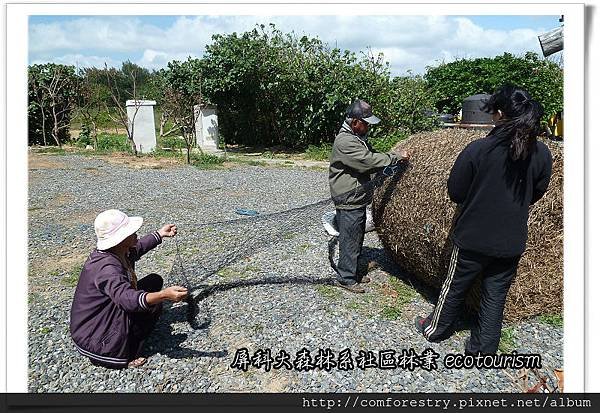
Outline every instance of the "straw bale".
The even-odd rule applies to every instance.
[[[458,129],[443,129],[438,131],[415,134],[397,146],[411,151],[411,162],[405,173],[392,178],[376,191],[373,204],[373,214],[379,236],[385,248],[400,266],[426,284],[439,289],[445,278],[451,249],[450,232],[457,206],[449,200],[446,185],[450,170],[460,151],[471,141],[486,135],[486,131]],[[562,312],[563,292],[563,152],[562,145],[545,140],[553,155],[553,171],[548,193],[530,209],[528,246],[521,259],[517,274],[509,293],[504,315],[506,320],[510,322],[532,317],[536,315]],[[476,282],[467,299],[467,307],[474,311],[479,300],[479,286]]]

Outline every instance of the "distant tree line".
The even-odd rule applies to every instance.
[[[29,66],[29,144],[60,145],[70,140],[69,127],[73,117],[81,122],[81,132],[93,142],[99,126],[119,125],[126,130],[134,151],[132,125],[128,124],[125,100],[153,99],[157,102],[160,135],[176,134],[183,137],[189,152],[195,141],[194,123],[198,115],[193,105],[217,105],[221,138],[229,144],[260,146],[282,145],[299,148],[331,142],[340,126],[346,108],[353,99],[361,98],[369,102],[383,121],[372,132],[372,137],[392,143],[411,133],[436,128],[436,112],[457,113],[464,98],[477,93],[491,93],[504,83],[514,83],[527,89],[544,105],[548,116],[562,109],[563,83],[562,69],[555,63],[540,58],[533,52],[518,57],[508,53],[492,58],[464,59],[427,68],[425,75],[392,76],[383,55],[374,55],[369,49],[358,54],[330,47],[319,39],[282,32],[272,25],[259,25],[243,34],[215,35],[201,59],[169,62],[166,68],[153,72],[128,61],[119,68],[81,68],[50,63]]]

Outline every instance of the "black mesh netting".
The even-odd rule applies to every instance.
[[[169,283],[183,286],[188,289],[187,307],[187,318],[192,328],[199,329],[211,322],[208,306],[203,305],[203,299],[221,289],[263,284],[303,283],[320,284],[333,284],[336,280],[337,237],[331,235],[321,260],[326,265],[328,260],[333,271],[303,271],[286,275],[279,264],[281,260],[277,255],[286,248],[276,248],[280,243],[293,242],[300,246],[304,245],[303,240],[315,239],[320,234],[326,233],[322,219],[334,210],[334,203],[330,198],[307,205],[279,212],[242,217],[238,219],[201,224],[193,228],[186,228],[185,235],[175,237],[176,254],[169,276]],[[365,193],[371,194],[388,179],[398,179],[406,168],[405,163],[388,167],[374,177],[369,183],[354,190],[340,198]],[[261,255],[261,271],[254,271],[251,278],[246,277],[243,271],[232,270],[238,262]],[[229,275],[225,284],[218,275]],[[296,250],[301,257],[303,252]]]

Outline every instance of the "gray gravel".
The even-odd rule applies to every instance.
[[[309,204],[329,197],[326,171],[308,168],[236,166],[219,170],[203,170],[186,166],[155,166],[140,168],[134,164],[119,164],[88,156],[35,154],[30,165],[29,188],[29,392],[327,392],[348,391],[381,392],[511,392],[520,390],[504,371],[445,369],[439,362],[437,370],[369,369],[319,371],[269,370],[251,367],[245,372],[230,367],[237,349],[247,348],[251,356],[257,349],[286,350],[293,358],[305,346],[313,357],[319,349],[331,348],[336,354],[348,347],[355,356],[362,350],[415,349],[418,354],[429,347],[441,355],[461,352],[468,331],[460,332],[441,344],[428,343],[414,331],[413,322],[415,315],[428,313],[436,296],[390,262],[373,232],[366,235],[365,250],[380,266],[369,274],[373,279],[365,295],[356,295],[326,284],[333,274],[327,262],[327,238],[319,228],[320,214],[295,234],[234,264],[206,281],[216,288],[200,302],[201,315],[208,325],[195,331],[186,321],[186,303],[169,304],[143,351],[150,359],[142,368],[117,371],[95,367],[75,351],[68,332],[69,313],[77,272],[94,244],[93,219],[100,210],[118,208],[130,214],[144,216],[145,223],[139,234],[149,232],[168,222],[178,223],[180,250],[190,250],[196,241],[187,236],[198,224],[239,218],[234,208],[250,208],[265,214]],[[562,328],[533,320],[506,327],[513,337],[509,347],[521,352],[541,353],[544,374],[563,366]],[[139,262],[138,274],[157,272],[167,277],[175,256],[174,240],[167,240]],[[196,260],[210,240],[195,248]]]

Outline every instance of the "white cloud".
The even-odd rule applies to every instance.
[[[538,33],[531,29],[518,29],[507,31],[484,29],[476,25],[470,20],[466,18],[456,18],[457,25],[453,35],[448,38],[448,41],[459,46],[463,50],[468,51],[472,54],[483,55],[497,55],[507,51],[521,52],[534,49],[538,46],[537,39]]]
[[[77,54],[65,54],[67,55],[41,57],[30,62],[33,64],[39,64],[51,62],[56,63],[75,66],[79,68],[88,67],[104,67],[105,63],[109,67],[121,68],[122,61],[118,61],[107,56],[101,56]]]
[[[111,17],[100,16],[96,17],[84,17],[58,23],[43,23],[30,25],[29,42],[30,52],[35,52],[57,50],[82,50],[89,49],[118,52],[130,52],[136,50],[155,39],[160,39],[164,42],[164,30],[153,25],[145,24],[138,17]]]
[[[212,34],[250,31],[257,24],[275,23],[277,28],[285,32],[293,31],[298,35],[317,36],[331,46],[358,52],[370,47],[375,51],[383,51],[392,68],[393,74],[402,74],[409,70],[421,74],[427,65],[463,57],[493,56],[507,52],[519,54],[531,50],[538,51],[537,31],[533,29],[501,30],[486,29],[476,24],[470,18],[449,16],[346,16],[210,16],[178,17],[170,27],[157,27],[136,16],[91,16],[61,22],[32,24],[30,28],[30,61],[40,60],[40,56],[58,55],[55,59],[67,60],[77,57],[90,63],[106,60],[102,55],[111,56],[114,61],[117,54],[149,68],[163,67],[172,59],[184,60],[188,56],[202,56],[206,45],[211,43]]]
[[[192,53],[171,53],[150,49],[146,49],[143,53],[142,57],[134,62],[141,66],[150,69],[159,69],[167,66],[168,62],[175,60],[183,61],[190,57],[194,58],[199,56]]]

